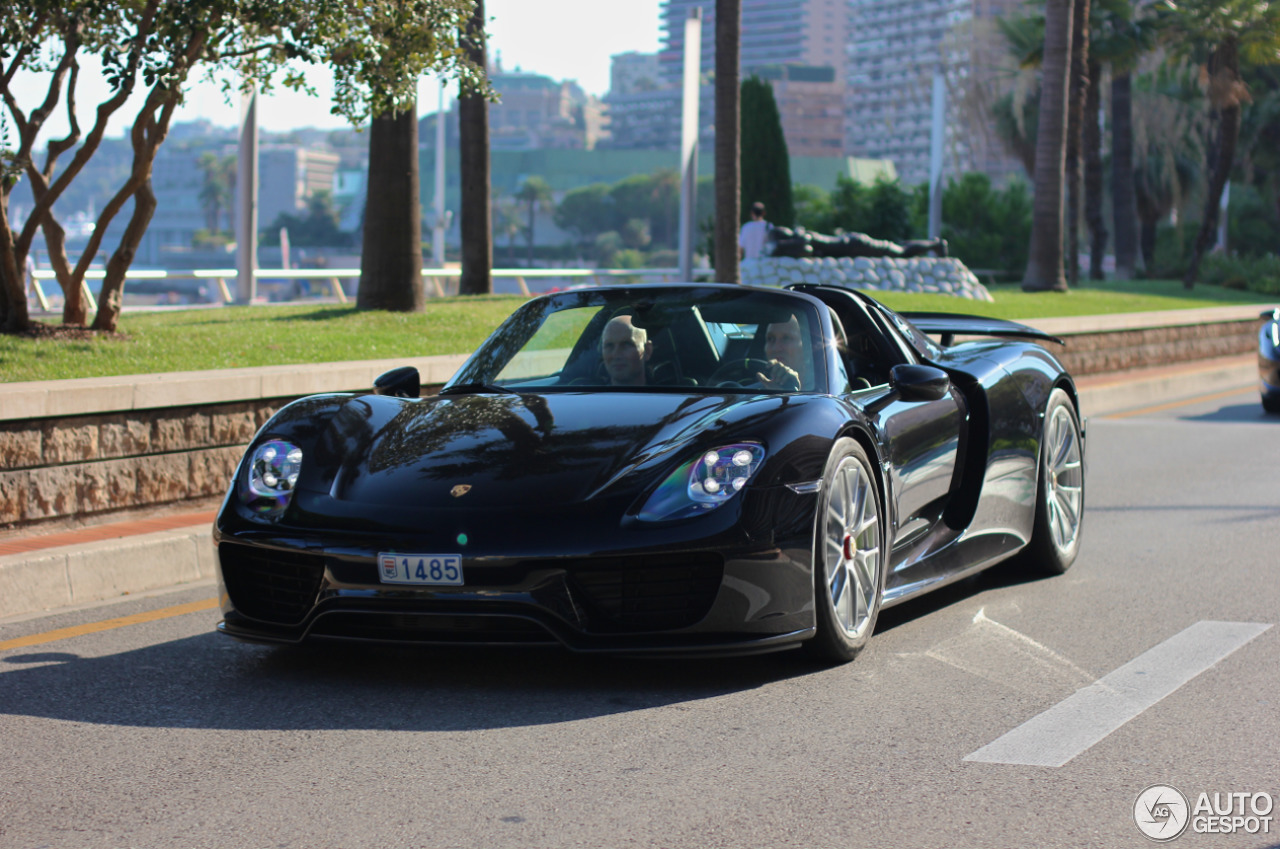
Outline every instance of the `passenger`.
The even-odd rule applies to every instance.
[[[792,314],[787,321],[768,324],[766,330],[764,355],[770,366],[767,373],[757,373],[757,386],[761,388],[794,391],[804,388],[809,389],[813,386],[811,359],[797,316]]]
[[[601,338],[601,356],[611,384],[615,386],[646,386],[646,366],[652,354],[653,344],[648,340],[646,330],[635,326],[630,315],[618,315],[606,322]]]

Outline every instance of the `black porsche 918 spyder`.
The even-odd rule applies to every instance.
[[[630,653],[750,653],[803,644],[828,660],[849,660],[867,643],[880,610],[1013,557],[1041,574],[1065,572],[1078,552],[1084,504],[1084,427],[1072,378],[1043,346],[1016,337],[1052,338],[1011,321],[939,314],[897,314],[858,291],[807,284],[784,290],[713,284],[647,285],[588,288],[535,298],[516,309],[434,397],[420,397],[418,372],[409,366],[381,376],[372,393],[324,394],[291,402],[264,425],[246,451],[215,524],[223,633],[248,640],[289,643],[319,637],[428,643],[559,644],[573,650]]]

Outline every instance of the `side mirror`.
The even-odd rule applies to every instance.
[[[420,398],[421,386],[419,371],[413,366],[403,366],[386,372],[378,376],[374,381],[373,390],[374,394],[394,397],[409,398]]]
[[[890,379],[890,386],[900,399],[906,401],[934,401],[943,399],[951,385],[949,377],[943,370],[931,366],[910,364],[901,364],[891,368]]]

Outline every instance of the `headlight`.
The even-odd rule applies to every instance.
[[[254,449],[247,470],[240,483],[239,492],[241,500],[252,510],[264,516],[274,518],[282,514],[289,504],[300,472],[303,455],[301,448],[281,440],[271,440]]]
[[[766,452],[761,445],[753,443],[735,443],[706,451],[682,464],[654,491],[638,514],[640,520],[657,521],[687,518],[712,510],[733,498],[751,479],[763,463]]]

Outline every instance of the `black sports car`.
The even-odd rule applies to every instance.
[[[856,290],[805,285],[788,290],[690,284],[592,288],[538,297],[517,308],[434,397],[420,398],[417,370],[399,368],[379,378],[372,394],[321,394],[290,403],[262,427],[240,465],[215,525],[224,634],[260,641],[295,642],[310,637],[485,644],[554,643],[581,651],[744,653],[804,644],[829,659],[848,660],[866,643],[880,610],[1015,556],[1040,572],[1063,572],[1077,556],[1084,502],[1084,433],[1073,380],[1045,347],[1010,337],[1049,337],[1008,321],[938,314],[899,315]]]
[[[1280,413],[1280,308],[1261,313],[1261,317],[1265,320],[1259,330],[1259,343],[1258,362],[1261,402],[1265,411],[1271,413]]]

